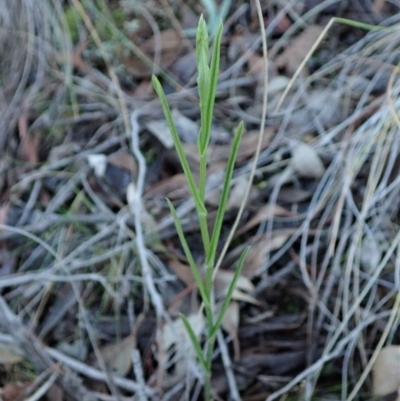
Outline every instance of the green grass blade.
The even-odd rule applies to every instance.
[[[156,76],[152,75],[152,80],[153,86],[160,100],[163,111],[169,128],[171,132],[177,153],[185,175],[187,180],[190,191],[195,203],[198,213],[203,216],[207,215],[206,209],[203,203],[200,198],[198,190],[196,185],[185,154],[178,134],[175,126],[169,106],[167,102],[166,97],[160,82],[159,81]]]
[[[335,22],[361,29],[369,31],[375,31],[388,30],[392,29],[390,27],[378,26],[365,23],[358,21],[338,17],[334,17]]]
[[[209,146],[211,135],[211,129],[215,98],[219,72],[220,56],[220,45],[223,27],[222,22],[219,25],[214,39],[213,52],[210,67],[206,64],[209,63],[200,64],[198,69],[199,73],[199,92],[201,112],[201,128],[197,144],[200,157],[200,168],[199,191],[200,197],[204,203],[207,168],[207,150]],[[200,76],[204,82],[201,86]],[[203,56],[208,58],[208,54],[207,54]]]
[[[205,202],[205,193],[207,174],[207,147],[209,134],[207,130],[208,125],[207,120],[207,101],[210,83],[210,73],[208,64],[209,52],[209,39],[207,30],[207,26],[202,16],[201,16],[199,21],[196,39],[196,51],[198,75],[198,88],[200,104],[201,123],[200,130],[197,140],[197,146],[200,157],[198,191],[200,201],[204,206]],[[210,235],[208,229],[206,217],[202,216],[199,216],[199,221],[205,253],[208,254],[210,247]]]
[[[220,45],[222,33],[222,21],[220,24],[214,42],[213,55],[211,61],[211,68],[208,64],[209,52],[209,40],[206,23],[201,15],[198,27],[196,41],[196,52],[198,71],[198,89],[200,102],[201,120],[201,125],[197,143],[198,152],[200,156],[199,177],[199,196],[204,204],[207,169],[207,150],[209,145],[211,133],[211,127],[216,89],[218,77],[220,54]]]
[[[197,80],[200,105],[201,124],[199,134],[197,140],[197,147],[200,158],[199,167],[199,196],[203,203],[205,199],[205,192],[207,172],[207,126],[206,121],[207,103],[207,94],[209,91],[209,68],[208,64],[209,50],[209,41],[206,23],[205,22],[202,16],[199,21],[196,42],[196,51],[198,76]]]
[[[222,20],[219,24],[215,35],[213,47],[213,52],[210,65],[209,74],[209,84],[208,97],[206,103],[207,108],[206,110],[207,130],[207,134],[205,148],[207,148],[210,140],[210,136],[212,119],[214,107],[217,86],[219,74],[220,56],[220,47],[223,28]]]
[[[209,41],[207,27],[206,22],[201,14],[199,21],[197,29],[196,40],[196,54],[197,66],[202,65],[205,63],[208,67],[209,47]]]
[[[245,259],[250,248],[248,246],[243,252],[240,257],[238,264],[238,266],[236,270],[233,278],[228,290],[227,294],[224,299],[222,306],[215,323],[209,335],[209,340],[215,337],[222,324],[223,319],[230,302],[232,298],[233,292],[236,286],[236,284],[242,271]]]
[[[167,202],[174,220],[175,225],[180,241],[185,253],[187,259],[201,296],[203,301],[206,306],[210,306],[210,301],[205,290],[204,284],[201,276],[198,269],[186,240],[179,218],[174,207],[168,198]]]
[[[240,143],[243,135],[244,127],[243,122],[241,122],[236,130],[227,164],[225,177],[222,191],[216,218],[211,239],[211,246],[210,257],[211,259],[207,261],[207,265],[213,265],[216,252],[220,236],[221,229],[223,222],[224,217],[229,196],[230,188],[234,167],[238,152]]]
[[[197,339],[195,334],[192,329],[188,320],[185,316],[181,314],[180,316],[191,341],[197,357],[199,361],[202,366],[203,370],[206,374],[207,375],[209,374],[208,370],[209,370],[206,362],[199,342]]]
[[[218,25],[214,40],[213,49],[210,66],[208,68],[208,61],[198,65],[199,77],[198,84],[199,82],[199,90],[201,114],[201,133],[198,139],[198,148],[200,156],[205,156],[208,148],[211,135],[211,128],[216,91],[219,73],[220,57],[220,46],[223,28],[222,20]],[[201,87],[200,82],[200,77],[207,77],[203,79],[205,82]],[[207,61],[208,59],[208,53],[207,55]]]
[[[197,80],[200,104],[201,118],[201,125],[197,143],[199,155],[205,157],[207,150],[207,109],[208,109],[207,105],[208,95],[210,88],[210,69],[208,64],[209,54],[209,40],[206,23],[201,15],[199,22],[196,39],[196,52],[198,76]]]

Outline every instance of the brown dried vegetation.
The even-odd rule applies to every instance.
[[[173,201],[200,269],[204,260],[191,200],[158,101],[151,88],[150,77],[154,71],[164,81],[190,164],[196,166],[196,132],[199,127],[193,30],[200,14],[208,12],[197,2],[175,0],[125,1],[0,0],[0,384],[2,400],[201,400],[201,374],[178,314],[185,313],[200,337],[205,330],[196,286],[181,248],[165,199]],[[281,396],[307,400],[366,400],[385,391],[372,389],[370,358],[385,344],[400,345],[399,314],[400,292],[399,235],[400,213],[400,87],[398,64],[400,60],[399,1],[278,1],[262,2],[269,49],[268,72],[268,115],[256,175],[245,212],[216,280],[216,303],[225,296],[240,251],[252,245],[219,338],[212,384],[216,400],[275,400]],[[247,129],[239,153],[223,234],[226,239],[242,200],[256,146],[262,106],[263,61],[256,8],[253,2],[232,1],[226,18],[209,169],[210,186],[206,195],[210,209],[216,208],[233,129],[243,119]],[[291,79],[331,17],[351,18],[388,29],[367,31],[335,23],[282,99]]]

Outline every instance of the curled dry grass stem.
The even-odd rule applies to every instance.
[[[373,303],[380,299],[377,295],[378,279],[384,270],[389,271],[395,266],[394,274],[398,276],[396,249],[399,243],[397,218],[398,206],[390,207],[398,195],[398,178],[389,178],[395,166],[390,160],[395,160],[399,152],[398,139],[398,118],[394,117],[400,107],[397,97],[400,87],[397,78],[398,49],[390,45],[399,38],[394,29],[378,27],[359,43],[327,64],[297,88],[292,84],[290,91],[298,90],[290,101],[296,105],[302,97],[296,95],[313,83],[318,85],[320,79],[333,74],[340,76],[332,82],[346,95],[345,83],[355,76],[365,79],[370,83],[359,97],[353,113],[322,133],[312,145],[323,153],[329,149],[334,152],[328,168],[310,202],[306,218],[301,226],[300,266],[310,269],[303,281],[313,285],[318,297],[309,316],[314,337],[321,333],[324,322],[330,327],[323,349],[323,354],[305,375],[301,374],[286,386],[270,396],[268,400],[276,399],[302,380],[306,380],[304,400],[312,399],[320,373],[329,358],[343,358],[342,399],[352,399],[358,392],[367,372],[363,374],[356,386],[349,390],[350,377],[361,367],[354,365],[354,348],[360,351],[361,366],[369,368],[372,362],[368,362],[368,353],[375,342],[364,333],[381,318],[388,319],[387,328],[381,335],[389,339],[387,331],[393,332],[398,324],[393,316],[398,306],[389,295],[385,301],[381,300],[379,308]],[[387,88],[387,103],[383,95],[377,101],[371,93],[378,80],[387,76],[387,70],[392,71]],[[287,112],[276,139],[284,140],[288,121],[296,122]],[[376,249],[377,263],[368,264],[363,254],[366,248]],[[283,255],[279,249],[267,262],[266,270]],[[366,189],[361,200],[357,198],[356,185]],[[315,234],[309,229],[318,217],[318,227]],[[357,335],[349,329],[355,326],[362,326]],[[381,312],[383,305],[392,309]],[[326,241],[336,246],[326,248]],[[395,294],[396,282],[391,287]],[[284,247],[293,242],[292,237]],[[366,25],[356,27],[370,29]],[[370,69],[363,69],[366,63]],[[335,223],[332,228],[332,215]]]
[[[98,361],[101,368],[106,374],[106,381],[112,394],[118,399],[119,398],[117,388],[116,390],[115,384],[107,370],[104,360],[101,354],[92,328],[88,318],[87,312],[77,284],[74,280],[68,280],[74,293],[75,298],[78,304],[81,317],[85,325],[89,338],[91,342]],[[3,229],[15,232],[36,242],[49,252],[57,261],[61,266],[66,276],[71,278],[71,274],[66,266],[64,261],[56,251],[44,241],[38,237],[30,233],[25,230],[0,224],[0,228]],[[12,330],[12,327],[16,325],[22,325],[16,317],[12,325],[10,320],[8,327]],[[10,314],[11,312],[6,304],[0,302],[0,306]],[[0,301],[4,301],[1,297]]]
[[[153,304],[156,310],[158,319],[159,318],[164,315],[166,315],[161,296],[158,291],[155,285],[148,257],[148,251],[145,244],[142,223],[142,198],[145,180],[146,168],[145,160],[139,146],[139,131],[138,114],[136,111],[131,114],[131,137],[132,151],[138,163],[138,176],[136,186],[131,183],[128,189],[127,200],[128,198],[128,204],[134,217],[136,237],[136,244],[139,258],[142,269],[143,276]]]

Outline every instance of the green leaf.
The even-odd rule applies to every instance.
[[[153,75],[152,79],[153,85],[160,99],[166,120],[171,132],[179,159],[186,177],[191,194],[194,201],[199,220],[203,243],[205,252],[208,252],[210,240],[209,235],[206,218],[207,214],[207,210],[204,203],[204,188],[201,188],[201,192],[197,187],[193,175],[191,171],[172,117],[170,109],[167,102],[165,94],[158,79]]]
[[[219,241],[220,235],[227,204],[229,197],[230,187],[234,169],[234,167],[243,133],[244,127],[243,122],[241,122],[236,130],[234,137],[227,164],[225,177],[222,191],[212,235],[211,240],[211,249],[209,254],[210,260],[207,261],[206,265],[213,265],[216,252]]]
[[[198,269],[186,240],[179,218],[174,207],[168,198],[166,199],[173,217],[176,229],[190,267],[198,288],[203,301],[206,306],[210,306],[210,301],[205,290],[204,284],[201,276]]]
[[[211,128],[214,106],[217,86],[219,74],[220,56],[220,46],[223,28],[222,20],[220,21],[215,35],[213,47],[213,52],[210,65],[209,74],[209,81],[206,104],[207,105],[206,112],[206,117],[207,127],[206,131],[208,135],[206,136],[204,145],[205,149],[207,149],[210,139]]]
[[[189,322],[185,316],[181,314],[180,316],[191,341],[197,357],[199,361],[202,366],[203,370],[206,374],[207,375],[209,374],[207,364],[204,357],[200,344],[196,337],[196,336],[191,327]]]
[[[207,172],[207,151],[209,146],[211,135],[211,126],[212,122],[215,98],[219,70],[220,52],[220,45],[223,27],[222,22],[220,23],[214,40],[213,53],[211,60],[211,67],[208,66],[209,50],[207,29],[204,21],[202,18],[198,25],[203,28],[198,30],[198,38],[197,45],[202,47],[197,49],[198,59],[198,87],[200,103],[201,119],[201,125],[197,143],[198,152],[200,156],[199,179],[199,194],[204,204]]]
[[[199,21],[197,29],[196,40],[196,53],[197,65],[199,66],[204,60],[208,63],[209,41],[207,27],[206,22],[201,14]]]
[[[388,27],[373,25],[354,20],[337,17],[332,18],[337,22],[357,28],[363,29],[369,31],[393,30],[389,27]]]
[[[206,215],[207,211],[203,203],[200,198],[199,194],[193,175],[191,171],[185,154],[178,134],[175,126],[169,106],[167,102],[165,94],[159,81],[156,76],[152,75],[152,80],[153,86],[160,100],[164,115],[171,133],[175,146],[178,156],[186,178],[188,183],[189,188],[197,210],[199,215]]]
[[[209,41],[206,23],[205,22],[203,16],[201,16],[199,22],[197,30],[196,43],[196,51],[197,67],[199,75],[197,80],[199,89],[201,96],[206,93],[209,70],[208,62],[209,54]]]
[[[225,297],[219,313],[213,328],[212,329],[209,334],[209,340],[215,337],[222,324],[223,318],[230,303],[232,298],[233,292],[236,286],[236,284],[243,268],[244,262],[248,252],[250,248],[248,246],[243,252],[240,257],[237,268],[235,272],[234,276],[230,285],[226,296]]]
[[[207,107],[208,95],[210,87],[210,69],[208,64],[209,54],[209,41],[206,23],[205,22],[202,15],[199,21],[196,39],[196,52],[198,76],[197,80],[200,104],[201,120],[201,125],[197,143],[199,155],[204,156],[207,149]]]
[[[215,35],[213,47],[213,52],[210,66],[208,66],[208,45],[207,48],[207,55],[204,55],[206,62],[198,63],[199,76],[198,81],[200,102],[201,114],[201,129],[198,141],[198,146],[199,154],[204,157],[206,156],[211,136],[211,128],[215,99],[216,91],[219,73],[220,55],[220,46],[223,28],[222,20],[219,24]]]

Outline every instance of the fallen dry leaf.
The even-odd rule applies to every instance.
[[[266,258],[267,253],[268,254],[269,250],[267,246],[265,245],[265,241],[258,241],[251,246],[246,258],[245,263],[243,267],[242,274],[243,275],[249,278],[255,277],[259,275],[260,270],[264,265]]]
[[[137,165],[133,155],[125,150],[120,150],[118,151],[113,153],[108,156],[107,160],[109,164],[119,168],[124,169],[128,171],[134,176],[136,175],[137,169]]]
[[[242,301],[253,304],[258,305],[259,303],[255,298],[250,295],[254,290],[254,286],[248,278],[244,276],[240,276],[237,281],[236,287],[233,292],[232,296],[232,300]],[[219,269],[215,277],[214,285],[216,298],[219,299],[224,298],[227,294],[235,272]]]
[[[197,144],[198,133],[200,128],[198,124],[185,116],[181,113],[175,108],[172,111],[172,117],[179,136],[183,142]]]
[[[196,282],[189,266],[182,263],[177,260],[172,260],[168,263],[171,269],[179,279],[183,282],[189,287],[195,286]]]
[[[231,337],[233,342],[234,350],[234,360],[237,361],[240,359],[240,346],[238,337],[239,317],[240,314],[238,302],[231,302],[228,307],[224,316],[222,323],[222,327]]]
[[[250,248],[243,267],[242,276],[249,278],[257,276],[261,267],[264,265],[266,255],[269,253],[282,247],[287,241],[296,231],[296,229],[281,229],[272,231],[268,237],[268,241],[265,234],[262,234],[254,238],[250,244]],[[234,265],[247,244],[243,244],[232,250],[227,256],[224,265]]]
[[[236,235],[240,235],[246,232],[259,224],[264,221],[272,218],[275,216],[293,216],[294,214],[288,211],[282,207],[278,205],[274,205],[266,204],[260,208],[257,212],[255,216],[248,221],[245,225],[236,232]]]
[[[27,161],[31,163],[37,163],[39,159],[38,154],[38,138],[36,137],[32,138],[28,130],[28,117],[24,114],[19,118],[18,123],[20,143],[19,150],[18,149],[19,154],[19,158],[24,161]]]
[[[308,124],[310,117],[310,113],[318,118],[318,121],[325,126],[330,127],[339,121],[341,117],[341,113],[340,112],[343,101],[342,99],[343,95],[343,89],[341,88],[335,90],[326,89],[322,90],[313,90],[307,97],[307,103],[305,107],[294,113],[294,120],[299,124]]]
[[[187,183],[187,179],[183,173],[179,173],[156,183],[145,193],[144,198],[147,200],[157,199],[161,199],[164,201],[166,197],[171,200],[186,199],[190,196],[190,192]]]
[[[382,258],[382,250],[383,248],[381,244],[385,242],[384,235],[377,235],[381,233],[377,233],[376,235],[365,236],[362,241],[361,245],[360,260],[364,266],[368,269],[368,271],[372,272],[376,269],[380,262]]]
[[[95,175],[100,178],[104,177],[106,171],[107,165],[107,156],[103,154],[90,154],[86,156],[87,160],[88,163],[91,168],[93,168]]]
[[[248,181],[248,176],[246,175],[242,175],[236,180],[235,181],[233,186],[229,194],[228,202],[226,208],[227,211],[231,210],[234,208],[238,208],[242,205],[241,204],[243,201]]]
[[[184,378],[190,366],[195,363],[196,358],[193,346],[181,319],[180,318],[164,325],[157,337],[159,338],[158,344],[160,349],[157,355],[159,366],[159,373],[161,382],[163,388],[169,388],[173,386]],[[187,319],[196,337],[199,339],[204,329],[205,325],[204,318],[200,313],[188,315]],[[171,359],[173,359],[174,368],[171,373],[168,373],[166,367],[171,365]]]
[[[169,128],[165,119],[161,119],[159,120],[153,120],[146,122],[145,126],[147,130],[157,138],[166,149],[172,149],[174,146],[174,142],[171,134]]]
[[[60,387],[56,385],[54,385],[48,390],[47,395],[47,399],[53,401],[61,401],[65,400],[64,396],[65,398],[64,390]]]
[[[300,34],[294,39],[289,44],[281,55],[277,57],[276,62],[276,66],[279,68],[285,68],[287,76],[293,76],[297,69],[301,63],[306,57],[308,53],[312,47],[318,39],[322,32],[324,28],[316,25],[310,25]]]
[[[325,168],[319,156],[315,150],[309,145],[301,141],[293,139],[289,141],[289,145],[291,149],[292,154],[291,165],[296,173],[299,177],[312,178],[318,179],[322,177],[325,172]]]
[[[246,132],[245,132],[241,141],[236,162],[240,163],[246,160],[254,155],[256,151],[259,138],[259,130],[251,130]],[[266,128],[263,134],[263,138],[261,144],[261,150],[263,150],[269,146],[275,131],[273,128]]]
[[[27,394],[23,394],[31,384],[32,383],[17,383],[11,382],[13,383],[8,383],[5,385],[3,387],[0,391],[0,393],[2,401],[14,401],[18,399],[22,396],[29,395]]]
[[[144,42],[139,48],[142,53],[151,60],[155,62],[157,66],[164,70],[173,64],[179,58],[182,48],[182,39],[179,33],[174,29],[167,29],[160,32],[159,37],[154,36]],[[136,77],[149,77],[152,73],[152,69],[136,55],[124,48],[119,51],[118,57],[124,65],[127,71]]]
[[[373,371],[373,395],[376,396],[386,395],[400,390],[400,346],[391,345],[393,346],[388,346],[382,349],[378,355],[374,364]]]
[[[131,367],[132,363],[132,356],[131,356],[136,344],[136,333],[133,333],[121,341],[112,344],[108,344],[100,348],[99,350],[104,361],[108,368],[119,375],[124,376],[128,373]],[[99,367],[97,360],[94,364]]]
[[[291,80],[287,77],[282,75],[278,75],[270,80],[270,82],[268,82],[268,93],[269,95],[273,95],[277,93],[283,92],[286,88],[290,81]]]
[[[12,365],[17,363],[21,361],[23,358],[19,355],[13,352],[8,348],[10,347],[6,348],[4,346],[0,346],[0,365]]]

